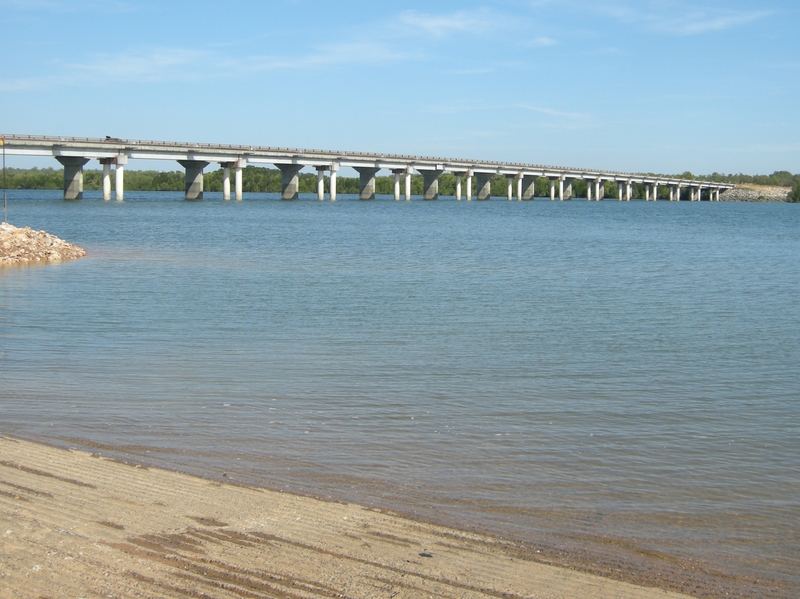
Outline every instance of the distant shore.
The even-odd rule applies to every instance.
[[[655,599],[686,599],[686,595],[608,579],[537,562],[512,545],[490,537],[413,521],[388,512],[276,492],[219,483],[173,472],[122,463],[81,451],[65,450],[10,438],[0,438],[0,531],[4,548],[0,555],[0,587],[15,596],[125,596],[135,593],[150,597],[405,597],[501,597]]]
[[[720,194],[720,201],[759,202],[787,202],[787,199],[793,188],[788,187],[768,186],[750,184],[741,184],[732,189],[728,190]]]
[[[84,257],[87,252],[83,249],[78,247],[44,231],[35,231],[29,227],[19,228],[4,222],[0,226],[0,265],[24,264],[25,263],[66,260]]]

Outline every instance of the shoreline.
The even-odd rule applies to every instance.
[[[472,597],[579,597],[647,599],[658,597],[685,599],[688,595],[656,588],[640,586],[537,561],[514,544],[484,535],[412,520],[389,511],[208,480],[176,472],[117,461],[84,451],[68,450],[3,436],[0,440],[0,528],[3,544],[0,585],[18,596],[62,596],[68,591],[117,596],[135,591],[158,597],[186,596],[389,597],[467,596]]]

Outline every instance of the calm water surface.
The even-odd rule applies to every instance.
[[[9,222],[51,232],[89,250],[89,258],[61,264],[0,270],[0,432],[121,454],[209,476],[383,506],[445,522],[492,531],[536,547],[561,548],[611,570],[616,559],[699,580],[715,593],[791,597],[800,590],[800,207],[786,204],[519,202],[278,201],[274,195],[252,195],[240,203],[182,201],[182,193],[129,193],[124,204],[104,203],[91,194],[82,202],[64,203],[57,192],[10,192]]]

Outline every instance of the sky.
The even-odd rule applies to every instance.
[[[800,0],[684,0],[370,1],[240,0],[236,2],[124,0],[0,0],[0,133],[8,133],[223,143],[468,158],[638,172],[709,174],[713,172],[758,174],[782,170],[800,172]],[[9,166],[59,166],[53,159],[10,158]],[[173,163],[155,163],[156,169],[177,170]]]

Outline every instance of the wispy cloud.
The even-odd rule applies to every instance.
[[[558,44],[557,41],[549,37],[538,37],[531,40],[526,40],[522,45],[526,47],[535,48],[539,48],[553,46]]]
[[[231,56],[200,48],[160,47],[141,48],[114,54],[95,54],[80,62],[58,62],[53,65],[54,74],[42,77],[0,81],[0,91],[23,91],[43,89],[59,85],[93,85],[100,86],[112,83],[153,83],[169,81],[199,81],[213,79],[232,78],[273,71],[297,69],[308,70],[338,65],[361,64],[375,65],[412,58],[413,54],[396,50],[389,46],[372,42],[353,42],[321,46],[308,53],[296,55],[271,55]]]
[[[528,104],[516,104],[514,107],[547,115],[571,119],[583,119],[588,118],[589,115],[580,113],[566,112]]]
[[[485,32],[493,27],[487,28],[487,24],[497,25],[510,22],[508,18],[502,15],[496,14],[483,8],[470,11],[461,11],[444,14],[431,14],[415,10],[406,11],[400,14],[399,21],[410,28],[427,34],[433,37],[442,38],[455,33],[469,33],[477,35]]]
[[[710,32],[727,30],[774,15],[775,11],[765,10],[745,10],[723,9],[702,6],[702,2],[689,5],[683,2],[652,1],[632,3],[623,1],[591,3],[579,2],[580,5],[593,11],[632,24],[643,25],[649,29],[673,35],[688,36]]]

